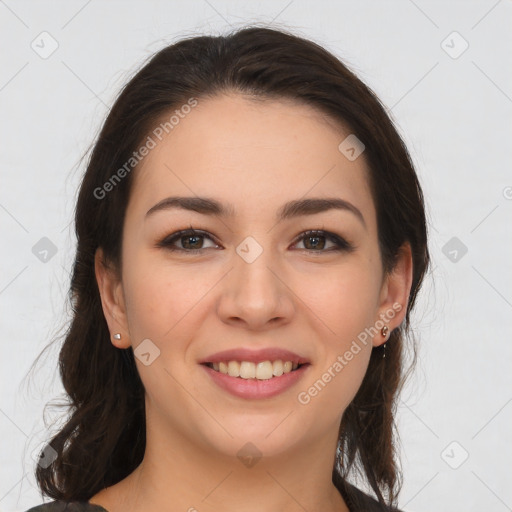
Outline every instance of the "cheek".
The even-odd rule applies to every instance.
[[[209,289],[213,287],[218,279],[211,272],[203,271],[196,267],[184,265],[168,264],[162,256],[156,257],[145,250],[138,253],[132,253],[131,257],[126,259],[126,271],[123,278],[126,300],[127,315],[134,344],[145,338],[155,339],[155,342],[160,344],[172,328],[175,332],[188,315],[192,315],[195,308]]]
[[[372,348],[371,338],[367,331],[376,321],[376,310],[379,288],[379,271],[361,259],[335,271],[321,272],[309,276],[302,283],[302,294],[308,307],[314,314],[309,317],[316,318],[314,327],[317,333],[319,364],[307,382],[308,388],[302,390],[305,394],[301,403],[314,402],[319,414],[333,415],[337,418],[351,401],[359,389],[367,369]]]
[[[362,259],[355,259],[335,269],[322,269],[308,273],[307,277],[301,280],[299,295],[321,322],[326,331],[339,345],[346,341],[374,323],[377,309],[379,294],[378,272]]]
[[[343,412],[354,398],[361,385],[368,367],[370,351],[363,347],[356,355],[351,352],[350,361],[347,357],[347,352],[340,351],[326,361],[324,367],[315,371],[298,396],[299,403],[306,407],[310,405],[315,409],[315,418],[324,417],[328,421],[338,423]]]

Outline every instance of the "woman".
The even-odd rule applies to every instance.
[[[409,318],[429,262],[423,195],[406,147],[376,96],[335,57],[314,43],[287,32],[251,26],[223,37],[187,38],[158,52],[126,85],[109,114],[93,150],[80,190],[75,215],[78,244],[70,293],[74,315],[60,354],[60,373],[73,408],[67,422],[48,444],[35,473],[42,492],[56,501],[30,509],[34,512],[54,510],[119,511],[319,510],[330,511],[396,510],[401,477],[398,469],[394,419],[397,397],[404,379],[403,352],[411,334]],[[347,480],[351,474],[372,490],[372,496]]]

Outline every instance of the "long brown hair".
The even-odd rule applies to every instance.
[[[407,241],[412,247],[413,279],[404,323],[392,331],[383,359],[381,347],[373,349],[368,368],[360,389],[342,416],[332,482],[346,495],[348,475],[360,476],[373,490],[380,503],[394,506],[403,481],[398,463],[395,416],[398,395],[408,373],[404,371],[404,348],[411,347],[414,354],[411,370],[416,360],[414,334],[410,328],[410,314],[429,263],[426,220],[423,194],[411,159],[403,141],[376,95],[337,58],[316,43],[283,30],[252,25],[223,36],[188,37],[160,50],[131,78],[120,93],[106,119],[94,145],[80,186],[75,215],[77,245],[69,294],[72,316],[59,356],[59,371],[68,398],[66,422],[48,442],[57,457],[48,465],[37,464],[35,472],[40,491],[55,500],[88,500],[103,488],[113,485],[129,475],[142,461],[145,449],[144,389],[137,371],[132,349],[120,350],[113,346],[103,313],[94,268],[94,256],[97,248],[102,247],[107,261],[115,270],[120,268],[123,224],[133,176],[129,170],[111,186],[105,197],[98,192],[130,159],[160,119],[194,98],[200,99],[232,91],[241,92],[256,98],[289,98],[312,106],[349,129],[365,146],[365,156],[369,169],[369,181],[377,213],[379,246],[385,273],[392,270],[400,247]]]

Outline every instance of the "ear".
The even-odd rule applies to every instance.
[[[381,336],[379,328],[379,334],[373,338],[373,346],[379,346],[386,342],[389,338],[391,331],[400,325],[405,318],[412,282],[412,276],[413,268],[411,245],[407,242],[401,246],[399,250],[395,267],[389,274],[384,277],[380,295],[380,301],[378,311],[378,319],[376,319],[376,325],[386,325],[389,329],[389,334],[385,337]]]
[[[101,298],[103,312],[108,325],[112,344],[118,348],[123,349],[130,347],[130,341],[123,292],[122,283],[119,277],[115,271],[109,267],[104,258],[104,254],[101,247],[96,250],[95,257],[95,273]],[[121,333],[121,340],[113,338],[116,333]]]

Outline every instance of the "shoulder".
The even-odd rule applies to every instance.
[[[344,484],[344,489],[342,490],[342,494],[351,512],[404,512],[404,511],[381,504],[373,497],[367,494],[351,484],[345,481]]]
[[[108,512],[102,506],[91,504],[86,501],[61,501],[57,500],[30,508],[30,509],[25,512]]]

